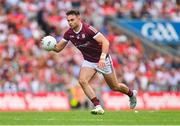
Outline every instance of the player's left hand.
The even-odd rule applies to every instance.
[[[105,59],[100,59],[98,63],[98,67],[101,69],[103,69],[104,68],[106,64],[105,63]]]

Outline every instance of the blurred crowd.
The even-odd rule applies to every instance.
[[[176,58],[167,55],[163,55],[157,52],[151,52],[147,54],[139,38],[133,38],[121,33],[114,32],[114,29],[107,22],[108,17],[138,19],[149,19],[147,18],[159,19],[166,18],[164,19],[180,22],[180,6],[178,0],[0,0],[0,92],[17,92],[21,91],[26,92],[31,92],[35,93],[45,91],[68,91],[80,100],[84,100],[78,95],[83,95],[78,83],[78,77],[81,64],[83,59],[80,53],[70,42],[65,49],[60,53],[50,52],[44,51],[41,47],[41,40],[43,36],[50,35],[54,36],[59,41],[68,27],[65,12],[70,9],[79,9],[82,15],[83,20],[91,24],[104,34],[110,40],[110,51],[119,81],[124,82],[132,89],[137,89],[140,91],[180,91],[180,61]],[[101,74],[97,74],[92,82],[92,86],[99,92],[104,91],[110,91],[109,87],[105,84]]]

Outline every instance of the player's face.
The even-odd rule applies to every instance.
[[[67,18],[68,23],[71,28],[74,29],[78,27],[80,19],[80,16],[72,15],[68,15]]]

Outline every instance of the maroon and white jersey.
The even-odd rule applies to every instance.
[[[102,50],[102,46],[94,39],[95,37],[98,33],[98,31],[96,29],[89,25],[84,23],[82,23],[79,31],[77,32],[73,31],[73,29],[69,28],[65,33],[63,37],[63,41],[64,40],[68,42],[70,41],[71,42],[80,50],[85,60],[92,62],[97,62],[99,61]]]

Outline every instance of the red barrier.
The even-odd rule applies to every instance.
[[[139,93],[137,99],[138,102],[137,105],[136,109],[150,109],[154,110],[165,109],[180,109],[180,92],[170,92],[172,93],[166,92],[150,92],[146,93]],[[102,96],[104,104],[104,107],[109,110],[120,110],[129,109],[129,98],[125,95],[119,93],[113,92],[109,93],[103,93],[103,96]]]
[[[58,93],[40,93],[36,94],[26,93],[16,93],[12,94],[8,93],[0,93],[0,111],[51,111],[70,110],[70,106],[68,100],[68,98],[66,94],[62,92]],[[136,109],[145,109],[145,110],[149,109],[153,110],[166,109],[180,109],[180,91],[179,93],[171,92],[173,93],[165,92],[155,92],[151,93],[150,92],[146,93],[139,93],[137,98],[138,102]],[[124,110],[129,109],[129,99],[127,96],[120,93],[114,92],[103,93],[102,96],[103,101],[105,109],[108,110]]]
[[[0,93],[0,111],[27,111],[44,111],[63,110],[69,110],[70,108],[69,101],[68,103],[68,98],[66,94],[62,92],[58,93],[40,93],[36,94],[28,93],[13,93],[15,94],[9,93]]]

